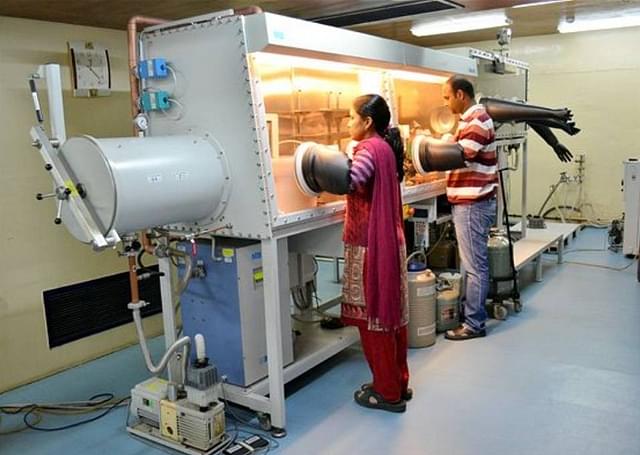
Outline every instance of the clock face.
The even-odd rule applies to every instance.
[[[88,42],[75,42],[69,44],[72,68],[74,96],[104,96],[110,94],[111,82],[109,57],[108,50],[101,46]]]

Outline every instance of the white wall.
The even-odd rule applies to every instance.
[[[573,112],[577,125],[583,131],[572,138],[559,130],[556,135],[575,155],[582,153],[586,154],[586,179],[584,187],[587,202],[593,205],[595,216],[605,219],[621,216],[623,204],[620,182],[622,177],[622,160],[632,156],[640,157],[639,133],[637,110],[640,103],[640,53],[637,49],[640,38],[640,27],[614,30],[538,36],[514,39],[511,46],[511,57],[528,62],[531,66],[529,103],[552,107],[569,107]],[[575,176],[576,164],[562,164],[552,151],[533,131],[529,133],[529,170],[528,213],[536,212],[540,207],[550,187],[558,178],[559,172],[564,170]],[[512,179],[512,209],[520,214],[520,175],[514,175]],[[465,45],[490,50],[497,48],[496,42],[478,42]],[[572,205],[576,194],[572,192],[566,200]]]
[[[128,80],[127,75],[127,49],[126,32],[3,17],[0,17],[0,99],[4,105],[0,112],[1,138],[0,245],[2,264],[0,275],[0,392],[118,349],[135,342],[135,332],[130,324],[50,350],[47,344],[45,321],[41,293],[45,290],[126,270],[126,263],[111,250],[97,254],[70,236],[64,227],[53,225],[55,210],[52,201],[37,202],[34,197],[36,192],[49,192],[52,184],[37,150],[30,146],[29,128],[36,122],[26,78],[42,63],[51,62],[62,64],[67,127],[67,135],[90,134],[99,137],[131,135]],[[104,44],[110,49],[113,91],[110,97],[87,99],[72,98],[70,90],[70,80],[66,44],[69,40],[93,40]],[[160,333],[159,317],[152,317],[147,323],[150,335]],[[40,93],[46,115],[46,92],[43,87]]]

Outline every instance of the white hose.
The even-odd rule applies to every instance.
[[[191,342],[190,338],[186,336],[179,339],[166,351],[158,365],[154,365],[150,355],[141,319],[140,308],[132,308],[133,316],[141,348],[145,361],[147,369],[154,375],[158,375],[160,373],[166,368],[171,356],[175,354],[177,350],[183,347],[187,347]],[[183,354],[185,358],[188,356],[188,351],[186,348]],[[183,369],[186,367],[183,359]]]
[[[177,249],[171,248],[168,252],[170,256],[176,256],[181,258],[185,261],[185,265],[184,274],[177,287],[176,294],[179,297],[186,288],[192,276],[193,262],[192,258],[188,253],[181,251]]]

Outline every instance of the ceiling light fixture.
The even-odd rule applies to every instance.
[[[542,1],[531,3],[516,5],[515,5],[511,8],[523,8],[540,6],[553,4],[558,3],[565,3],[573,0],[545,0],[543,1]]]
[[[496,28],[506,26],[511,23],[504,10],[492,10],[475,13],[467,13],[452,15],[442,15],[414,22],[411,28],[411,33],[415,36],[419,37],[445,34],[484,29]]]
[[[583,16],[577,15],[571,18],[565,18],[558,24],[558,32],[563,33],[569,33],[610,29],[640,26],[640,9],[623,10],[613,13],[609,13],[598,15]]]

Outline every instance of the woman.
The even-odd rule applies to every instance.
[[[373,375],[373,382],[363,385],[354,395],[355,401],[362,406],[396,412],[405,412],[407,400],[411,399],[412,391],[408,388],[407,337],[408,308],[407,303],[406,254],[401,212],[400,182],[403,178],[403,144],[397,128],[389,128],[390,112],[385,100],[377,95],[364,95],[355,99],[350,112],[349,128],[352,139],[360,142],[355,148],[351,170],[351,191],[348,195],[343,239],[345,244],[345,264],[342,311],[343,322],[358,327],[364,352]]]

